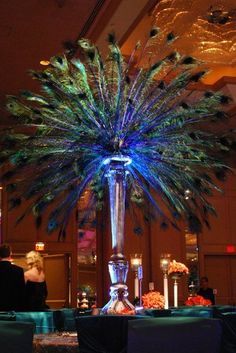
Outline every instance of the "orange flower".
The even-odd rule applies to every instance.
[[[174,260],[171,262],[170,262],[168,270],[168,274],[178,273],[187,274],[189,273],[189,270],[183,263],[177,262]]]
[[[144,308],[157,308],[161,309],[164,308],[164,302],[165,304],[164,296],[160,294],[161,293],[154,291],[152,291],[148,293],[143,295],[142,297],[143,305]]]
[[[135,315],[135,310],[133,310],[128,308],[124,308],[119,310],[113,311],[115,310],[110,310],[109,309],[108,314],[117,315]]]
[[[212,302],[210,300],[206,299],[199,295],[191,297],[190,298],[189,296],[185,303],[186,306],[194,306],[198,305],[207,306],[212,305]]]

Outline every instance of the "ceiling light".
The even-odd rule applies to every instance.
[[[50,61],[46,60],[42,60],[41,59],[40,64],[44,66],[48,66],[50,63]]]

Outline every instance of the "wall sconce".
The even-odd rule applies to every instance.
[[[143,276],[142,263],[142,254],[139,254],[135,253],[130,255],[131,270],[133,270],[135,274],[134,285],[134,294],[135,302],[138,297],[139,300],[139,306],[142,306],[142,280]]]
[[[45,243],[41,242],[37,242],[36,244],[35,242],[35,251],[44,251],[45,249]]]
[[[171,257],[171,254],[170,254],[164,253],[166,254],[161,254],[160,261],[160,267],[163,273],[163,279],[164,293],[165,303],[164,308],[167,309],[169,308],[168,291],[168,270]]]

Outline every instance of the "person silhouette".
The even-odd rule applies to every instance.
[[[197,294],[202,296],[205,299],[207,299],[211,301],[212,305],[215,305],[215,298],[214,294],[213,289],[209,287],[208,282],[208,278],[205,276],[204,276],[200,278],[200,288]]]
[[[24,272],[22,268],[12,263],[12,250],[10,244],[2,244],[0,247],[0,311],[25,311],[25,289]]]
[[[43,259],[39,252],[31,251],[26,254],[26,262],[28,266],[28,270],[24,274],[26,286],[26,303],[28,311],[40,311],[49,308],[46,303],[47,294],[48,294],[46,281],[45,278],[45,274],[43,268]]]

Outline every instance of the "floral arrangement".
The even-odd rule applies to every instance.
[[[142,296],[143,306],[145,309],[156,308],[160,309],[164,308],[165,301],[164,296],[160,294],[161,293],[156,291],[152,291]]]
[[[108,311],[108,314],[113,315],[135,315],[135,310],[133,310],[129,308],[123,308],[122,310],[122,307],[119,311],[119,309],[111,310]]]
[[[212,305],[212,302],[210,300],[206,299],[199,295],[195,296],[192,296],[188,297],[188,298],[185,303],[186,306],[198,306],[196,305],[207,306]]]
[[[175,273],[184,274],[188,274],[189,272],[189,270],[187,266],[182,263],[178,262],[177,262],[174,260],[170,262],[168,270],[168,274],[177,274]]]

